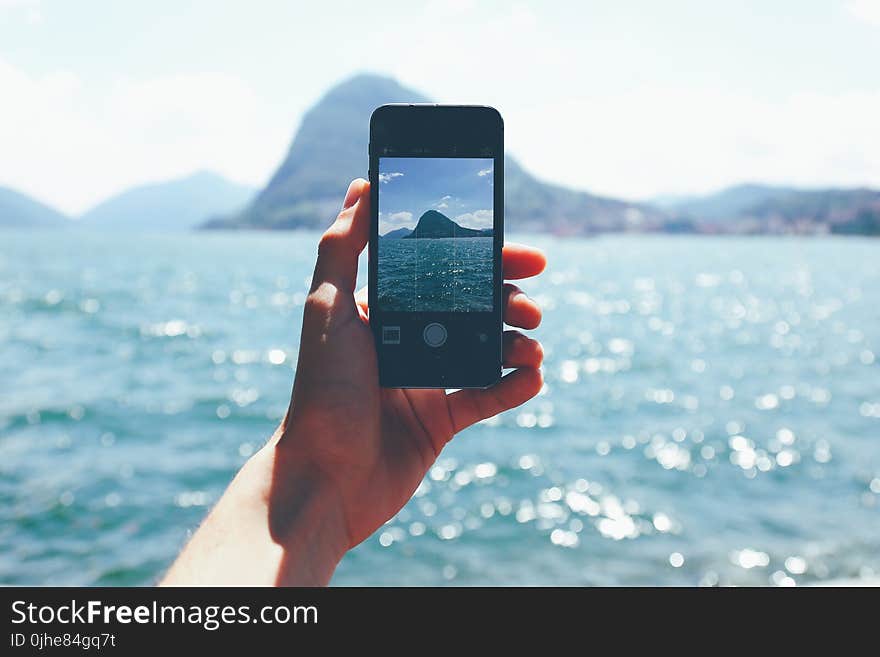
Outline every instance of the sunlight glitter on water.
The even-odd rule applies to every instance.
[[[536,239],[551,257],[547,275],[522,285],[544,308],[545,386],[539,398],[512,412],[486,420],[453,441],[403,510],[343,562],[334,581],[340,584],[753,584],[787,586],[840,578],[873,577],[880,569],[880,457],[874,440],[880,416],[880,378],[877,373],[880,267],[875,242],[855,240],[737,240],[627,237],[590,240]],[[271,433],[286,409],[297,351],[301,308],[311,273],[315,236],[220,235],[146,239],[125,257],[111,237],[85,236],[81,254],[71,253],[63,241],[14,234],[14,248],[0,254],[0,368],[10,391],[0,404],[0,583],[151,583],[242,463]]]

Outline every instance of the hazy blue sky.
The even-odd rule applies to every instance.
[[[195,1],[0,0],[0,182],[39,196],[69,211],[80,211],[128,185],[181,175],[205,167],[239,181],[262,185],[282,158],[303,111],[336,81],[361,70],[390,74],[441,102],[487,103],[497,106],[505,116],[508,149],[538,176],[599,193],[638,199],[664,193],[702,192],[747,179],[807,185],[880,183],[880,0],[744,0],[737,2],[618,0],[571,2],[473,2],[469,0],[379,2]]]
[[[379,177],[379,234],[383,235],[389,231],[404,227],[413,229],[423,213],[432,209],[437,210],[466,228],[484,229],[493,227],[493,160],[489,158],[380,158]]]

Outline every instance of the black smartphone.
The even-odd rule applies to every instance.
[[[380,384],[384,387],[444,388],[488,387],[500,379],[502,362],[503,123],[498,111],[490,107],[417,104],[394,104],[378,107],[371,116],[369,150],[372,216],[369,249],[369,316],[377,350]]]

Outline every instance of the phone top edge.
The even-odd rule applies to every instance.
[[[408,103],[397,102],[393,103],[385,103],[376,107],[373,111],[387,107],[427,107],[450,108],[474,108],[489,109],[498,112],[496,108],[490,105],[480,104],[461,104],[439,103]]]
[[[504,120],[499,110],[493,106],[482,104],[455,104],[433,103],[387,103],[377,106],[372,112],[370,118],[371,129],[374,120],[381,114],[383,110],[396,110],[409,108],[414,109],[423,109],[456,110],[460,109],[469,110],[484,110],[495,115],[500,125],[500,129],[503,133],[504,125]]]

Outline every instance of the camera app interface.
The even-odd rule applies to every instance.
[[[382,311],[402,312],[489,312],[493,310],[493,267],[494,183],[493,158],[420,158],[384,157],[379,159],[379,221],[377,297]]]

